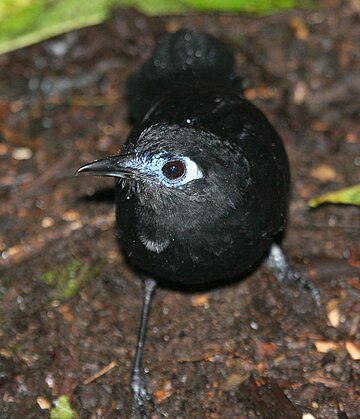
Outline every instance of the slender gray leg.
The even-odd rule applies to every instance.
[[[131,387],[134,395],[134,404],[132,409],[131,418],[137,418],[137,412],[139,412],[142,419],[146,419],[149,417],[144,404],[148,402],[155,407],[155,404],[150,393],[147,388],[146,381],[141,372],[142,360],[142,350],[144,345],[146,329],[148,321],[149,314],[153,293],[156,286],[156,281],[150,278],[146,278],[144,281],[144,296],[141,319],[140,328],[138,338],[134,363],[132,373]]]
[[[293,270],[289,264],[285,255],[280,247],[276,244],[272,244],[269,254],[265,262],[265,266],[271,269],[274,274],[280,283],[282,283],[286,280],[290,281],[295,283],[303,289],[309,291],[312,297],[315,301],[318,306],[322,305],[321,304],[320,295],[318,290],[315,285],[304,276],[303,276],[298,272]]]

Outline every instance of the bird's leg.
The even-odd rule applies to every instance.
[[[278,281],[282,284],[286,279],[295,283],[303,289],[309,291],[312,297],[315,301],[318,306],[321,306],[320,296],[319,292],[315,285],[306,277],[302,275],[298,272],[292,269],[286,257],[281,248],[277,244],[273,243],[270,249],[269,255],[265,261],[265,266],[271,269]]]
[[[146,419],[149,417],[146,412],[145,403],[150,402],[155,408],[155,404],[150,393],[147,388],[146,381],[141,372],[142,360],[142,351],[144,344],[146,330],[153,293],[156,286],[156,281],[150,278],[146,278],[144,281],[144,295],[139,334],[136,347],[136,351],[132,374],[131,386],[134,396],[134,404],[132,409],[131,418],[136,418],[138,411],[142,419]]]

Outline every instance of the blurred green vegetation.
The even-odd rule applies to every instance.
[[[191,10],[204,11],[241,12],[257,14],[267,14],[282,10],[298,7],[308,7],[313,0],[302,1],[298,0],[102,0],[92,1],[70,0],[0,0],[0,53],[6,52],[27,46],[48,38],[75,29],[96,24],[101,22],[108,18],[112,7],[133,7],[148,15],[158,15],[182,13]]]
[[[52,298],[59,300],[67,300],[76,295],[82,286],[86,284],[89,280],[97,275],[103,266],[103,263],[99,263],[93,266],[91,266],[79,260],[76,259],[69,262],[61,269],[47,272],[40,276],[40,280],[44,282],[52,288]]]
[[[50,414],[50,419],[76,419],[79,417],[78,416],[74,410],[72,410],[71,406],[68,400],[67,396],[63,395],[58,398],[55,402],[55,407],[51,409]]]
[[[360,183],[355,185],[351,186],[316,197],[308,201],[308,205],[313,208],[315,208],[325,203],[339,204],[352,205],[360,206]]]

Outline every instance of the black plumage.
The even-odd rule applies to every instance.
[[[282,142],[267,120],[257,109],[238,94],[217,86],[194,86],[185,91],[173,91],[157,102],[131,136],[124,152],[145,159],[152,154],[163,154],[173,161],[184,155],[196,163],[202,172],[203,177],[175,188],[164,186],[156,176],[153,180],[135,180],[136,184],[121,179],[116,186],[117,223],[123,246],[133,263],[157,278],[186,283],[206,282],[240,274],[262,256],[269,246],[273,236],[285,227],[289,182],[288,163]],[[145,242],[158,244],[159,252],[147,247]]]
[[[147,417],[144,402],[149,396],[141,376],[140,363],[148,309],[155,280],[160,279],[185,284],[207,283],[240,275],[254,264],[268,251],[276,235],[285,228],[289,191],[289,170],[287,157],[281,139],[262,112],[242,97],[241,82],[234,74],[234,59],[231,53],[211,36],[203,33],[183,30],[165,36],[159,41],[153,55],[136,74],[130,77],[128,84],[130,115],[134,123],[134,129],[120,155],[93,162],[79,169],[81,173],[116,177],[116,225],[122,245],[132,264],[148,277],[146,283],[145,311],[132,384],[135,394],[136,405],[143,417]]]

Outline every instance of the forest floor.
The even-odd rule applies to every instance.
[[[113,17],[104,24],[79,30],[19,51],[0,56],[0,299],[0,418],[47,418],[52,401],[65,394],[80,418],[130,418],[132,398],[129,385],[142,300],[143,284],[129,267],[114,238],[113,180],[73,176],[78,167],[92,160],[117,153],[131,129],[127,116],[125,81],[150,54],[157,38],[164,32],[187,28],[210,32],[235,51],[237,73],[246,79],[245,95],[268,116],[284,140],[292,168],[292,199],[283,247],[294,268],[307,275],[320,291],[322,306],[318,309],[305,291],[278,283],[269,270],[261,266],[240,282],[197,294],[158,288],[154,298],[144,355],[148,383],[160,408],[172,418],[311,418],[359,418],[360,226],[358,207],[328,205],[310,211],[306,200],[319,194],[360,182],[360,52],[360,9],[357,1],[322,0],[317,10],[293,11],[260,18],[243,16],[194,14],[182,16],[146,17],[131,10],[113,12]]]

